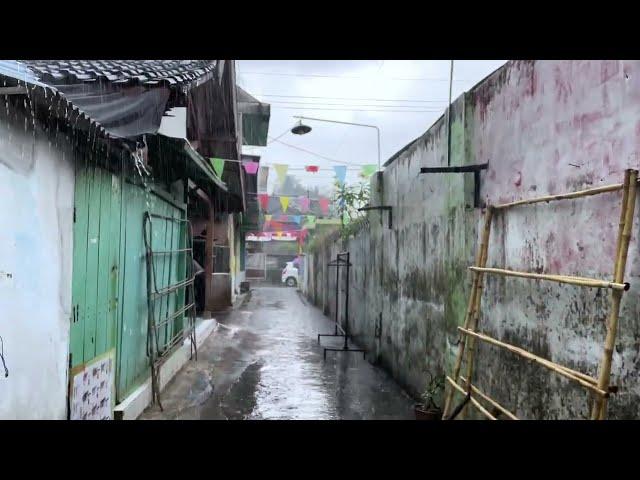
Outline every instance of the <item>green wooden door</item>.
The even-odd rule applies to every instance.
[[[83,364],[115,347],[118,305],[121,190],[119,177],[99,167],[92,165],[79,165],[76,170],[74,226],[74,239],[72,293],[73,308],[70,337],[71,368]]]
[[[121,262],[124,279],[121,284],[121,312],[119,320],[117,347],[117,401],[122,401],[134,389],[150,376],[150,360],[147,354],[148,323],[146,257],[144,238],[144,218],[145,212],[176,218],[185,218],[186,207],[179,208],[175,202],[170,203],[150,190],[125,182],[123,186],[123,202],[126,207],[123,212],[121,238]],[[171,251],[185,247],[185,229],[169,222],[154,220],[151,238],[153,251]],[[162,288],[176,283],[185,276],[185,255],[159,255],[154,261],[158,288]],[[164,298],[155,304],[156,320],[161,320],[184,306],[184,292],[181,290]],[[159,342],[163,343],[176,331],[180,331],[184,316],[178,316],[173,322],[158,330]]]

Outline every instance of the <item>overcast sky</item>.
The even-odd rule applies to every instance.
[[[295,61],[239,60],[236,64],[239,85],[260,100],[271,104],[271,116],[269,128],[270,144],[266,147],[244,147],[244,153],[261,155],[261,165],[280,163],[289,164],[289,174],[296,175],[305,186],[326,186],[328,194],[333,183],[333,165],[349,164],[346,183],[360,182],[358,165],[377,164],[376,130],[370,128],[311,121],[302,121],[312,127],[311,133],[302,136],[290,134],[289,130],[296,122],[295,115],[376,125],[381,131],[381,163],[407,144],[425,132],[445,110],[448,105],[450,61],[445,60],[431,61],[378,60],[360,61]],[[505,60],[469,61],[456,60],[454,64],[453,85],[453,100],[489,74],[504,64]],[[315,174],[304,171],[304,165],[318,165],[321,171]],[[276,176],[272,170],[269,175],[269,193],[274,188]],[[306,150],[310,153],[295,149],[290,146]]]

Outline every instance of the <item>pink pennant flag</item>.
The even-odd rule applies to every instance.
[[[259,202],[262,209],[266,211],[268,207],[269,201],[269,195],[265,193],[258,195]]]
[[[327,215],[328,214],[329,206],[329,199],[322,197],[319,200],[319,204],[323,215]]]
[[[242,164],[244,167],[247,173],[253,175],[257,174],[257,173],[259,166],[259,162],[256,162],[248,160],[242,160]]]
[[[319,169],[319,167],[315,165],[309,165],[304,167],[307,172],[317,173]]]
[[[300,212],[304,213],[308,211],[310,202],[309,198],[304,196],[300,196],[298,199],[299,208]]]

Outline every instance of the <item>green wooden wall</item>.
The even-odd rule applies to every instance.
[[[168,194],[160,196],[149,189],[128,182],[123,175],[109,172],[98,166],[80,162],[76,170],[73,274],[72,287],[74,314],[72,319],[70,339],[71,367],[82,364],[115,347],[116,351],[116,401],[120,402],[151,374],[147,354],[147,282],[145,249],[143,237],[143,219],[146,211],[168,216],[184,218],[186,211],[181,202],[167,201]],[[174,250],[185,247],[185,229],[173,223],[154,220],[152,242],[154,250]],[[184,278],[186,266],[184,255],[157,256],[155,263],[158,288],[176,283]],[[156,319],[160,320],[184,305],[184,291],[180,290],[156,303]],[[161,343],[182,328],[183,315],[159,330],[159,339]]]

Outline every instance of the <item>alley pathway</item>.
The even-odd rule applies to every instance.
[[[197,362],[189,362],[167,387],[162,395],[164,413],[156,406],[148,408],[143,415],[144,419],[411,419],[413,402],[386,372],[372,365],[357,353],[328,352],[327,361],[323,361],[323,348],[317,344],[317,334],[331,332],[334,326],[318,309],[309,304],[295,288],[275,287],[257,287],[249,293],[241,306],[218,318],[219,324],[216,330],[199,349]],[[340,345],[340,339],[324,338],[323,345]]]

